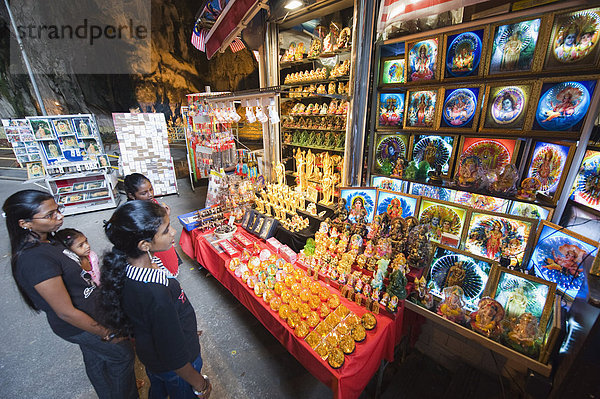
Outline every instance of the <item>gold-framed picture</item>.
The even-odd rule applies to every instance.
[[[512,82],[508,81],[491,83],[486,85],[483,106],[483,113],[479,127],[479,131],[483,132],[504,133],[511,134],[517,133],[521,134],[533,114],[532,104],[536,104],[536,98],[532,98],[535,86],[535,81],[531,80]]]
[[[448,33],[443,36],[443,64],[441,71],[443,80],[464,80],[483,76],[485,66],[489,28],[488,26],[482,26]]]
[[[481,104],[484,91],[484,84],[478,84],[474,85],[464,84],[452,86],[446,85],[440,90],[441,115],[438,119],[437,129],[458,132],[475,132],[478,126],[481,109]]]
[[[400,55],[387,57],[381,57],[381,69],[379,83],[381,86],[402,84],[406,83],[406,58],[404,54]]]
[[[424,38],[406,43],[406,82],[409,83],[425,81],[439,81],[441,77],[440,73],[441,63],[441,49],[440,36],[431,36],[433,37]]]
[[[404,129],[411,130],[434,130],[438,124],[439,112],[439,88],[425,88],[419,89],[415,88],[407,91],[406,98],[406,110],[404,116]]]
[[[403,218],[415,216],[419,208],[420,196],[405,193],[401,193],[389,190],[377,189],[377,201],[375,214],[378,215],[388,212],[392,218],[399,217],[403,217]]]
[[[425,160],[434,170],[439,167],[443,177],[450,177],[452,172],[459,142],[458,136],[453,134],[445,133],[438,133],[440,134],[416,133],[411,134],[410,149],[411,147],[411,160],[418,162]]]
[[[420,224],[426,224],[429,226],[431,239],[432,241],[458,248],[464,239],[467,223],[469,218],[470,210],[468,207],[445,201],[422,197],[419,205],[418,218]]]
[[[461,136],[461,141],[455,166],[455,176],[461,177],[465,175],[463,168],[467,168],[470,174],[474,173],[471,168],[475,167],[484,173],[491,172],[498,172],[507,165],[515,162],[521,142],[515,138],[497,138],[486,136],[473,137]]]

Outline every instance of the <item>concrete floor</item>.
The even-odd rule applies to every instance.
[[[178,278],[196,310],[199,329],[204,331],[201,341],[204,364],[203,372],[210,376],[213,386],[212,398],[331,398],[331,391],[304,369],[262,325],[217,281],[198,268],[196,263],[179,251],[184,261]],[[52,333],[43,314],[32,313],[21,300],[10,272],[10,247],[4,222],[0,222],[0,293],[0,335],[2,339],[0,347],[0,398],[76,398],[85,399],[97,397],[86,376],[80,351],[77,346],[64,341]],[[100,254],[110,247],[102,229],[102,221],[109,218],[113,209],[65,217],[64,227],[75,227],[86,234],[94,250]],[[186,177],[178,180],[180,194],[167,196],[160,199],[171,207],[171,223],[177,230],[182,231],[176,216],[203,207],[205,187],[198,188],[193,193]],[[15,181],[1,180],[0,203],[17,190],[37,187]]]

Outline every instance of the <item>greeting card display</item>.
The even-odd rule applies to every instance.
[[[36,140],[32,130],[26,119],[2,119],[2,123],[6,137],[12,148],[14,154],[21,167],[27,166],[28,174],[37,177],[35,172],[32,174],[30,170],[29,163],[39,161],[41,160],[40,152],[40,148]],[[43,174],[43,169],[41,169],[41,173]]]
[[[490,85],[486,87],[485,101],[483,108],[485,111],[485,116],[481,125],[480,130],[496,130],[509,131],[514,130],[518,131],[523,130],[526,121],[533,88],[533,82],[521,82],[516,85],[510,85],[502,84]]]
[[[522,265],[529,248],[531,233],[537,223],[534,219],[520,218],[513,216],[510,217],[504,214],[481,211],[472,211],[468,226],[467,236],[465,243],[465,250],[474,254],[498,261],[502,258],[513,260]]]
[[[393,127],[402,126],[404,118],[405,100],[405,93],[381,93],[379,96],[379,108],[378,125],[381,127]]]
[[[430,229],[430,236],[433,241],[438,242],[458,248],[463,237],[464,230],[469,212],[468,208],[445,201],[422,198],[419,208],[418,220],[422,224],[427,224]]]
[[[543,192],[554,200],[556,200],[562,190],[562,186],[566,177],[566,173],[569,169],[573,155],[574,145],[570,143],[552,143],[539,141],[534,143],[531,157],[528,164],[527,177],[537,179],[540,183],[539,191]]]
[[[374,152],[375,166],[376,171],[387,175],[391,174],[393,168],[399,157],[407,159],[408,153],[409,136],[406,134],[393,134],[389,135],[378,135]]]
[[[533,122],[532,130],[571,132],[578,133],[587,114],[596,83],[595,79],[578,81],[556,82],[546,81],[542,84],[538,103]]]
[[[590,269],[598,250],[598,242],[594,241],[549,222],[543,220],[528,267],[535,272],[535,275],[548,281],[556,283],[558,291],[564,293],[568,298],[573,299],[577,296],[585,297],[587,293],[586,274]]]
[[[351,188],[340,188],[340,195],[346,202],[346,207],[349,213],[349,220],[355,223],[363,222],[369,223],[372,221],[375,214],[375,207],[377,199],[377,189],[370,187],[363,187]]]
[[[404,126],[406,128],[432,128],[435,126],[436,118],[436,104],[438,93],[438,89],[433,90],[409,91],[407,97],[407,108]]]
[[[376,212],[376,216],[387,212],[387,213],[393,217],[400,216],[404,218],[415,215],[418,208],[420,197],[407,194],[401,194],[396,192],[378,189]]]
[[[454,190],[449,189],[441,187],[433,186],[417,183],[411,183],[411,188],[410,192],[412,195],[416,195],[444,201],[452,201],[454,196]]]
[[[380,81],[381,84],[386,84],[405,83],[406,80],[405,75],[405,59],[403,56],[400,58],[398,57],[382,58],[382,73]]]
[[[486,286],[490,274],[493,268],[498,266],[496,263],[488,259],[476,256],[466,252],[440,244],[435,244],[433,252],[433,257],[429,273],[428,284],[429,292],[433,295],[441,299],[443,289],[447,287],[458,286],[463,289],[464,295],[465,306],[468,310],[473,311],[477,310],[477,306]]]
[[[590,68],[595,66],[598,60],[599,49],[598,42],[600,38],[600,8],[584,10],[560,14],[555,16],[551,35],[547,50],[544,68],[546,70],[568,70]]]
[[[459,204],[476,209],[494,212],[504,213],[510,201],[501,198],[479,194],[461,191],[457,191],[454,197],[454,201]]]
[[[442,175],[447,176],[452,169],[454,161],[454,157],[456,150],[457,136],[451,135],[423,135],[417,134],[412,136],[412,159],[419,162],[424,160],[428,162],[432,169],[441,171]]]
[[[533,66],[542,19],[534,19],[505,24],[496,25],[493,29],[493,37],[488,75],[493,75],[531,71]]]
[[[441,128],[452,128],[453,130],[474,131],[477,126],[477,122],[479,117],[480,107],[480,94],[483,90],[483,86],[474,86],[476,87],[446,88],[444,91],[444,100],[442,108]]]
[[[446,35],[445,40],[446,52],[445,57],[444,78],[452,78],[481,75],[480,70],[482,73],[481,63],[483,48],[485,29],[479,29],[455,34]]]
[[[599,211],[600,211],[600,151],[594,150],[587,150],[585,154],[580,168],[575,180],[570,199],[578,203]]]
[[[408,43],[408,51],[407,82],[426,80],[439,80],[439,63],[438,50],[439,40],[436,36],[436,38],[427,39],[416,42]]]
[[[552,216],[553,212],[553,208],[548,208],[535,204],[516,201],[512,201],[510,208],[509,214],[511,215],[529,218],[533,219],[546,220],[550,220]]]
[[[371,176],[371,186],[380,189],[398,192],[406,192],[409,183],[406,181],[398,179],[385,177],[381,176]]]

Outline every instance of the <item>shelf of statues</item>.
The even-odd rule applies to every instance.
[[[270,183],[260,193],[260,195],[254,198],[255,207],[257,211],[271,217],[275,218],[287,229],[293,232],[302,230],[309,226],[309,220],[298,215],[297,210],[304,210],[306,206],[306,202],[303,195],[300,191],[295,190],[284,184],[280,183],[274,184]]]
[[[314,274],[326,279],[340,290],[343,295],[375,312],[385,308],[392,313],[396,310],[399,302],[407,297],[406,285],[409,277],[413,279],[421,275],[430,262],[431,248],[427,225],[420,225],[415,217],[401,218],[401,205],[399,201],[390,203],[386,212],[375,217],[372,223],[365,223],[366,211],[360,200],[348,211],[344,200],[340,199],[337,203],[333,217],[324,221],[315,235],[315,239],[308,241],[299,258],[304,265]]]
[[[320,131],[316,129],[311,131],[306,129],[290,131],[284,131],[282,140],[284,144],[305,148],[329,151],[344,152],[345,134],[340,132],[334,133],[330,131]]]
[[[415,162],[416,161],[407,162],[399,157],[394,166],[389,163],[384,164],[374,175],[393,178],[416,183],[496,197],[508,200],[513,200],[551,207],[555,206],[551,199],[540,191],[541,184],[537,178],[524,178],[517,189],[519,177],[517,167],[513,164],[509,164],[496,171],[484,172],[476,166],[470,167],[467,159],[459,169],[456,175],[453,179],[443,175],[439,170],[433,170],[427,161]]]
[[[329,129],[330,128],[315,127],[293,126],[282,126],[283,130],[300,131],[306,130],[309,131],[333,132],[344,132],[347,130],[343,128]]]
[[[350,60],[345,60],[335,65],[331,70],[325,67],[287,74],[284,78],[284,86],[290,86],[301,85],[307,83],[328,83],[332,81],[349,80],[350,66]]]
[[[307,149],[336,152],[340,153],[344,153],[346,151],[342,148],[332,148],[313,146],[304,145],[293,143],[285,143],[284,141],[283,146],[288,146]]]
[[[306,105],[302,103],[296,103],[289,112],[289,116],[317,116],[321,117],[336,116],[346,117],[349,107],[349,101],[344,101],[338,102],[337,100],[333,100],[328,104],[322,104],[314,103]]]
[[[327,84],[312,84],[308,86],[301,86],[290,88],[288,95],[290,99],[301,99],[327,97],[348,100],[349,89],[350,81],[332,81]]]
[[[316,60],[320,58],[327,58],[346,53],[351,52],[351,30],[348,26],[342,29],[338,23],[332,22],[329,28],[322,26],[318,26],[319,36],[315,36],[311,42],[310,46],[307,50],[303,42],[297,44],[292,42],[280,59],[280,67],[287,67],[305,62],[307,60]]]

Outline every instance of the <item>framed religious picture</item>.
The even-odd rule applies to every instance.
[[[459,32],[448,33],[444,37],[444,66],[442,70],[444,80],[456,78],[477,77],[483,75],[485,55],[483,43],[487,43],[487,37],[488,31],[487,27],[478,28]]]
[[[34,179],[43,177],[45,175],[43,167],[41,162],[31,162],[26,164],[27,172],[28,179]]]
[[[419,223],[428,225],[432,241],[448,245],[454,247],[459,247],[464,235],[467,219],[468,221],[469,208],[449,202],[422,197],[420,203],[418,215]]]
[[[493,268],[498,267],[497,263],[489,259],[481,257],[447,246],[439,244],[434,244],[431,266],[429,270],[428,285],[430,293],[439,299],[442,299],[442,292],[445,287],[458,286],[462,288],[464,293],[465,308],[470,311],[476,311],[478,307],[478,303],[482,296]]]
[[[459,184],[463,185],[460,178],[465,181],[466,177],[473,178],[477,177],[473,175],[485,175],[490,172],[494,172],[498,173],[508,164],[514,163],[514,159],[518,151],[520,141],[513,139],[507,139],[476,137],[467,137],[463,136],[461,142],[458,160],[456,165],[455,177],[459,177]]]
[[[600,212],[600,150],[596,149],[588,149],[585,154],[574,183],[570,197],[572,201]]]
[[[474,209],[496,212],[505,213],[508,207],[510,201],[508,200],[492,196],[462,191],[456,191],[453,201],[459,204],[470,207]]]
[[[519,132],[523,130],[531,114],[530,109],[530,104],[536,102],[531,99],[534,86],[534,81],[520,81],[515,84],[509,84],[505,82],[494,83],[486,86],[485,95],[485,99],[483,105],[484,115],[481,120],[479,131],[501,132]]]
[[[72,123],[76,133],[78,139],[93,138],[94,136],[93,131],[92,122],[90,118],[73,118]]]
[[[439,128],[455,131],[474,132],[477,128],[481,106],[481,100],[483,93],[483,85],[474,85],[466,87],[464,86],[457,87],[447,86],[443,88],[440,98],[443,98],[441,117],[439,120]]]
[[[587,287],[586,276],[590,269],[598,252],[598,242],[573,232],[565,228],[546,221],[542,221],[537,236],[531,258],[527,268],[537,276],[545,280],[556,283],[558,291],[563,293],[571,300],[578,296],[585,298],[588,291]]]
[[[571,71],[581,69],[591,69],[597,65],[600,52],[600,46],[597,44],[600,39],[600,7],[564,13],[559,12],[555,14],[545,59],[544,66],[544,71]]]
[[[79,149],[79,143],[74,135],[68,135],[66,136],[61,136],[59,137],[59,141],[63,150]]]
[[[100,168],[109,168],[110,166],[109,160],[107,155],[103,154],[105,155],[98,155],[97,154],[96,159]]]
[[[501,213],[473,210],[470,217],[464,246],[464,250],[499,262],[503,264],[509,262],[514,265],[525,265],[537,224],[537,220],[506,215]]]
[[[413,195],[419,195],[417,196],[427,197],[427,199],[433,199],[445,201],[453,201],[455,191],[447,188],[418,183],[409,183],[411,184],[409,192]]]
[[[415,216],[419,205],[420,197],[409,194],[405,194],[391,191],[378,189],[377,197],[376,216],[387,212],[393,218],[400,216],[404,218],[411,216]]]
[[[62,157],[62,152],[59,145],[57,141],[43,141],[41,144],[48,164],[52,164]]]
[[[403,180],[381,176],[371,176],[371,186],[379,189],[398,192],[407,192],[408,188],[409,182]]]
[[[340,187],[340,197],[346,200],[346,207],[349,213],[348,219],[354,223],[362,222],[365,223],[369,223],[372,221],[375,214],[375,208],[377,201],[377,189],[373,187]]]
[[[527,163],[527,167],[526,178],[533,178],[538,180],[540,184],[538,191],[544,193],[554,204],[560,195],[574,154],[575,144],[570,142],[555,142],[535,141],[532,146],[532,150]]]
[[[424,160],[428,162],[431,168],[435,170],[439,168],[441,172],[442,176],[449,177],[453,167],[456,150],[458,143],[458,136],[446,134],[435,135],[431,134],[413,134],[411,137],[411,158],[418,163]]]
[[[546,331],[546,327],[550,318],[555,297],[556,284],[530,275],[525,274],[502,267],[498,267],[491,273],[486,293],[501,304],[505,311],[505,319],[509,320],[513,319],[517,324],[523,321],[519,320],[524,313],[529,313],[536,319],[539,329],[542,333]]]
[[[559,78],[542,79],[538,84],[537,92],[539,93],[537,106],[528,130],[537,131],[545,135],[551,132],[558,132],[557,136],[579,138],[580,131],[588,112],[592,96],[599,76],[586,76],[573,81],[564,81],[564,78]]]
[[[424,39],[414,42],[407,42],[407,62],[406,66],[407,82],[411,82],[427,80],[440,80],[440,53],[439,49],[440,41],[439,37],[431,37],[433,38]]]
[[[52,123],[56,132],[58,136],[67,136],[74,135],[74,132],[69,119],[54,119],[53,118]]]
[[[400,128],[403,126],[405,107],[405,92],[398,92],[396,93],[380,93],[379,96],[378,117],[377,128],[384,128],[389,127],[394,128]]]
[[[488,58],[487,75],[499,76],[504,75],[529,73],[538,69],[543,57],[543,47],[537,45],[543,35],[544,25],[547,24],[547,17],[536,18],[523,20],[515,20],[508,22],[502,22],[492,26],[490,49]]]
[[[44,119],[29,119],[32,129],[37,140],[55,140],[56,137],[50,124],[48,120]]]
[[[376,135],[375,149],[373,157],[374,157],[374,172],[388,176],[393,175],[398,162],[404,160],[408,159],[409,143],[409,135],[405,133],[397,133],[393,134],[380,134]]]
[[[407,92],[405,119],[404,120],[404,128],[409,129],[426,129],[430,130],[435,128],[437,120],[437,111],[438,89],[429,89],[427,90],[411,90]]]
[[[380,85],[397,84],[402,84],[406,82],[406,70],[405,65],[406,61],[404,55],[399,56],[389,57],[381,57],[381,76],[379,81]]]
[[[511,215],[541,220],[551,220],[554,210],[553,208],[546,207],[536,204],[517,201],[512,201],[510,207],[509,214]]]

